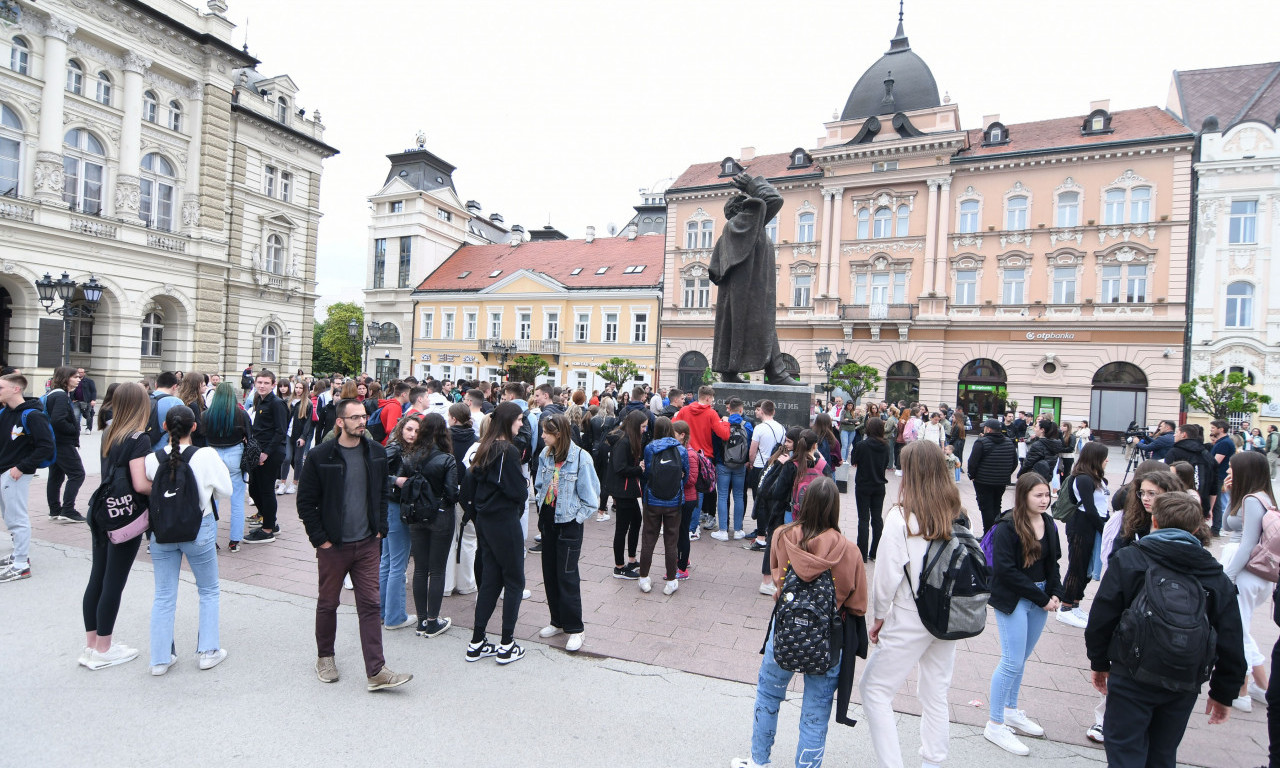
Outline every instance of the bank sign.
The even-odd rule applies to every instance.
[[[1049,342],[1076,342],[1089,341],[1090,332],[1070,331],[1013,331],[1011,335],[1011,340],[1016,341]]]

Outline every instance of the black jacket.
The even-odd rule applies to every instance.
[[[617,416],[619,423],[632,411],[640,411],[646,416],[647,422],[647,430],[642,436],[642,441],[647,444],[651,438],[656,416],[647,409],[646,401],[630,401]]]
[[[1117,665],[1113,671],[1110,644],[1122,614],[1143,588],[1145,575],[1150,563],[1155,562],[1173,570],[1194,575],[1207,593],[1207,610],[1209,621],[1217,633],[1217,661],[1210,680],[1209,697],[1229,707],[1244,684],[1247,668],[1243,650],[1243,631],[1235,586],[1224,573],[1220,564],[1202,546],[1144,538],[1118,552],[1112,557],[1095,596],[1084,635],[1092,670],[1124,672],[1124,667]]]
[[[761,485],[753,513],[755,518],[764,530],[770,530],[783,524],[786,512],[790,506],[796,471],[795,461],[788,460],[779,464],[775,464],[767,468],[761,480]]]
[[[1068,477],[1061,492],[1066,492],[1077,507],[1075,514],[1066,521],[1065,530],[1069,540],[1092,542],[1096,534],[1104,532],[1109,510],[1100,510],[1096,508],[1094,492],[1097,486],[1093,478],[1086,474],[1073,474]]]
[[[0,471],[6,472],[16,466],[25,474],[33,474],[39,464],[54,456],[55,442],[51,436],[48,421],[42,412],[37,398],[25,398],[23,403],[14,408],[0,407]],[[26,422],[27,432],[22,430],[22,412],[27,412]]]
[[[639,499],[642,495],[641,479],[644,473],[640,466],[642,454],[632,458],[630,440],[619,430],[610,436],[615,439],[610,455],[609,480],[609,494],[615,498]]]
[[[283,458],[285,441],[289,420],[288,408],[273,391],[260,400],[256,395],[252,404],[254,411],[252,429],[252,434],[261,451],[271,457]]]
[[[1217,467],[1207,447],[1202,443],[1194,439],[1183,439],[1177,441],[1164,457],[1164,461],[1170,465],[1179,461],[1186,461],[1192,465],[1197,483],[1196,489],[1201,500],[1202,508],[1207,517],[1212,512],[1210,500],[1219,493]]]
[[[317,415],[318,419],[316,425],[317,443],[321,440],[333,430],[336,424],[336,410],[339,399],[336,397],[331,397],[328,402],[321,406]]]
[[[529,459],[531,470],[536,470],[536,463],[537,457],[541,452],[545,445],[543,438],[543,419],[556,414],[565,414],[565,409],[557,404],[551,403],[542,408],[538,423],[538,434],[534,436],[533,445],[533,452]],[[525,420],[527,424],[528,418],[526,414]]]
[[[80,426],[80,421],[71,400],[71,396],[66,390],[58,389],[52,389],[45,396],[45,408],[48,412],[48,419],[53,428],[56,444],[70,448],[79,446]]]
[[[1042,591],[1028,575],[1024,563],[1022,544],[1013,522],[1011,511],[1007,511],[997,519],[993,535],[993,571],[990,583],[991,593],[989,603],[992,607],[1007,614],[1012,613],[1020,599],[1024,598],[1042,608],[1055,596],[1061,597],[1062,593],[1059,564],[1061,553],[1061,545],[1056,525],[1050,514],[1043,514],[1046,535],[1041,557],[1045,572],[1045,587]]]
[[[88,403],[95,402],[98,398],[96,386],[94,381],[86,376],[82,378],[79,387],[73,391],[73,401]]]
[[[478,440],[473,429],[468,426],[452,426],[450,431],[452,450],[458,466],[459,482],[461,482],[462,475],[465,471],[463,467],[463,460],[468,450]]]
[[[297,510],[312,545],[317,548],[327,541],[339,545],[342,541],[344,506],[344,482],[346,466],[338,440],[334,439],[320,444],[310,451],[298,482]],[[365,455],[366,468],[369,529],[385,538],[388,529],[387,514],[388,505],[387,480],[389,476],[387,458],[384,448],[369,440],[361,440],[361,446]]]
[[[446,453],[439,450],[433,445],[426,450],[418,453],[412,459],[400,461],[398,445],[395,451],[397,467],[392,470],[393,501],[399,502],[399,490],[393,481],[398,477],[412,477],[416,474],[427,479],[437,500],[441,502],[442,508],[449,511],[450,515],[460,496],[460,484],[461,462],[455,458],[452,452]],[[392,448],[388,446],[388,456],[391,460]]]
[[[887,483],[886,473],[889,463],[889,443],[878,439],[871,438],[860,440],[854,450],[849,463],[857,466],[854,481],[855,488],[866,488],[870,490],[883,489]]]
[[[512,442],[498,441],[493,445],[497,452],[485,466],[473,465],[462,482],[461,501],[468,517],[486,516],[506,512],[519,516],[528,496],[528,487],[521,469],[522,462],[519,450]]]
[[[1022,463],[1019,476],[1027,472],[1034,471],[1042,475],[1046,480],[1050,479],[1061,454],[1068,452],[1061,439],[1041,437],[1031,441],[1028,445],[1027,454]]]
[[[977,440],[970,454],[967,467],[968,476],[973,483],[1004,486],[1008,484],[1011,476],[1018,463],[1016,446],[1012,440],[1001,433],[997,432],[985,435]]]

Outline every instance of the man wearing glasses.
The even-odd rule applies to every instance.
[[[53,457],[55,449],[52,427],[41,411],[38,399],[23,397],[28,382],[21,374],[11,373],[0,377],[0,508],[5,526],[13,536],[14,548],[11,554],[0,559],[0,583],[29,578],[31,573],[28,557],[30,538],[30,523],[28,511],[28,493],[30,482],[37,468],[47,464]]]

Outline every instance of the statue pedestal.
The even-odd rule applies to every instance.
[[[753,382],[747,383],[720,383],[713,384],[716,393],[715,408],[722,414],[726,413],[725,403],[729,398],[736,397],[744,401],[744,415],[754,422],[754,408],[760,400],[771,400],[775,405],[775,421],[788,428],[794,426],[807,428],[811,425],[810,413],[813,395],[810,386],[784,386]]]

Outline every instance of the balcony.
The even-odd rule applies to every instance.
[[[539,354],[560,355],[560,342],[556,340],[540,340],[528,339],[524,340],[502,339],[485,339],[479,341],[479,351],[486,354],[496,354],[500,351],[496,348],[501,345],[509,350],[514,350],[513,354]]]
[[[869,321],[913,321],[916,304],[881,304],[845,305],[840,305],[840,316],[842,320]]]

